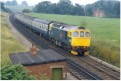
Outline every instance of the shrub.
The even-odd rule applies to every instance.
[[[36,78],[30,75],[27,75],[30,73],[21,65],[17,65],[19,64],[15,65],[7,64],[8,65],[3,65],[1,68],[1,79],[4,80],[32,80],[36,79]]]
[[[105,61],[118,67],[120,67],[120,58],[119,56],[120,52],[119,54],[120,48],[114,45],[112,45],[109,43],[103,42],[105,41],[96,40],[92,40],[91,49],[91,54],[96,57]]]
[[[29,13],[32,12],[28,9],[23,9],[23,13]]]

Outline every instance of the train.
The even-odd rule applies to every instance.
[[[33,31],[42,37],[47,38],[49,42],[50,41],[54,44],[60,47],[74,55],[89,55],[90,48],[90,44],[91,34],[90,30],[85,28],[86,27],[81,27],[73,25],[71,25],[60,22],[48,20],[43,19],[29,16],[28,15],[17,13],[19,14],[15,14],[15,16],[14,16],[17,21],[23,24],[29,29]]]

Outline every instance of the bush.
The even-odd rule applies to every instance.
[[[107,43],[103,41],[97,40],[92,40],[91,49],[91,54],[96,57],[109,63],[115,66],[120,67],[120,57],[119,55],[120,53],[119,54],[120,48],[115,46],[116,45],[112,45],[109,43]]]
[[[23,9],[23,13],[30,13],[30,10],[28,9]]]
[[[1,68],[1,79],[4,80],[35,80],[36,78],[30,75],[27,75],[30,73],[21,65],[16,64],[18,65],[13,65],[9,64],[7,65],[3,65]]]

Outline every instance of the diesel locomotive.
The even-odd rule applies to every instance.
[[[15,17],[17,21],[23,23],[28,28],[41,36],[46,38],[53,43],[58,46],[64,49],[74,55],[85,55],[89,54],[90,46],[90,42],[91,34],[89,30],[83,27],[73,26],[75,25],[69,25],[64,23],[53,21],[37,18],[22,14],[15,14]]]

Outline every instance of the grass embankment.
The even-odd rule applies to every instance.
[[[1,18],[1,22],[0,20],[1,26],[1,61],[2,65],[7,63],[11,63],[10,58],[9,60],[9,55],[10,53],[14,53],[19,52],[26,51],[26,48],[19,43],[17,39],[13,36],[8,25],[6,21],[6,17],[9,15],[3,12],[0,14]]]
[[[120,67],[120,19],[114,18],[102,18],[90,17],[78,16],[64,15],[48,14],[32,13],[27,14],[35,17],[36,17],[45,19],[58,21],[73,25],[84,26],[86,26],[86,28],[90,29],[92,35],[91,38],[92,36],[91,43],[91,53],[92,55],[97,57],[105,61],[118,67]]]

